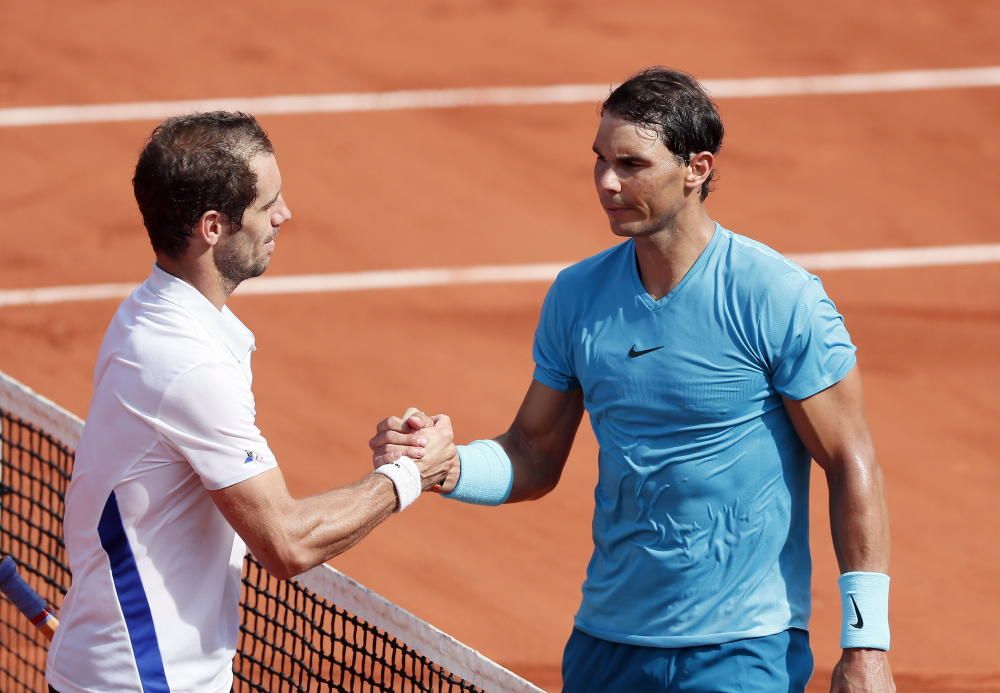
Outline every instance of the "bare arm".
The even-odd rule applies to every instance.
[[[257,558],[272,575],[281,579],[292,577],[341,553],[357,543],[390,515],[397,506],[397,496],[392,481],[384,475],[373,473],[353,484],[301,499],[292,498],[280,469],[275,468],[235,485],[210,492],[216,505]],[[425,490],[443,480],[454,454],[450,424],[445,419],[436,431],[423,432],[428,441],[422,460],[417,461]]]
[[[356,543],[392,513],[397,501],[392,481],[383,475],[372,474],[355,484],[302,499],[295,499],[289,493],[280,469],[275,468],[238,484],[209,493],[227,520],[244,540],[254,555],[272,575],[282,579],[289,578],[337,555]]]
[[[785,407],[798,434],[813,457],[826,474],[830,498],[830,515],[833,543],[841,572],[856,571],[887,572],[890,548],[888,513],[884,496],[882,472],[876,460],[870,433],[864,416],[860,373],[856,368],[839,383],[802,401],[785,400]]]
[[[513,470],[513,486],[507,503],[540,498],[553,489],[559,480],[584,412],[582,391],[578,389],[567,392],[556,390],[533,380],[509,430],[495,438],[509,456]],[[419,412],[406,418],[390,417],[378,423],[376,435],[369,441],[376,467],[404,455],[419,457],[423,449],[417,441],[421,429],[431,424],[438,417],[429,417]],[[460,461],[456,455],[445,481],[437,490],[447,492],[453,490],[460,475]]]
[[[890,547],[889,523],[881,470],[876,460],[869,430],[864,414],[860,372],[855,368],[843,380],[818,394],[801,401],[785,399],[785,407],[800,438],[826,475],[829,491],[829,507],[833,544],[841,572],[858,571],[888,573]],[[859,691],[895,691],[886,653],[880,650],[846,649],[833,672],[831,690],[840,693]]]
[[[507,502],[515,502],[540,498],[554,489],[560,478],[581,421],[583,410],[582,390],[578,389],[567,392],[556,390],[533,380],[509,430],[495,439],[507,452],[513,467],[513,487]]]

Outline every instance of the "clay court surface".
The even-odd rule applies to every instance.
[[[541,2],[288,3],[133,3],[7,2],[0,9],[0,108],[444,88],[615,83],[647,64],[675,65],[702,78],[777,77],[1000,66],[1000,4],[973,1],[884,3],[850,0],[819,8],[769,0],[755,3]],[[887,480],[893,531],[892,664],[900,691],[999,690],[1000,555],[995,543],[1000,436],[1000,265],[995,261],[925,267],[818,270],[858,345],[870,423]],[[591,187],[591,147],[597,102],[261,116],[277,149],[293,221],[283,228],[268,276],[570,262],[615,243]],[[460,439],[495,436],[507,427],[531,378],[530,341],[547,281],[501,283],[263,296],[236,294],[229,305],[256,334],[255,381],[259,421],[295,493],[306,494],[356,480],[370,469],[367,441],[377,420],[413,404],[450,414]],[[709,210],[723,225],[789,253],[998,243],[1000,87],[966,87],[907,92],[718,99],[728,133]],[[585,423],[558,489],[540,502],[488,510],[427,497],[332,563],[338,568],[545,688],[559,690],[559,665],[589,555],[597,447]],[[134,160],[154,121],[0,127],[1,290],[143,281],[153,260],[129,187]],[[80,415],[86,415],[93,361],[117,299],[0,307],[0,368]],[[838,655],[839,610],[822,472],[814,468],[813,503],[815,691],[823,690]]]

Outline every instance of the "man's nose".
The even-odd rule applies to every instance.
[[[279,209],[277,209],[272,217],[272,225],[277,226],[292,219],[292,213],[290,209],[287,205],[283,204]]]
[[[619,192],[621,188],[620,180],[611,167],[607,167],[597,173],[597,184],[600,189],[610,192]]]

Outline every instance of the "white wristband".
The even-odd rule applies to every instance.
[[[395,512],[400,512],[417,499],[422,491],[422,484],[420,472],[413,460],[403,455],[398,460],[383,465],[375,469],[375,473],[380,473],[388,477],[393,482],[398,500],[398,506]]]

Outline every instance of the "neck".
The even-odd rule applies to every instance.
[[[221,310],[236,287],[222,277],[214,266],[211,257],[207,254],[193,260],[185,258],[177,259],[157,253],[156,258],[156,264],[164,271],[186,282],[203,294],[216,309]]]
[[[657,300],[668,294],[684,277],[710,242],[715,229],[715,223],[700,204],[690,219],[680,219],[673,225],[648,235],[634,238],[639,273],[642,283],[648,294]]]

